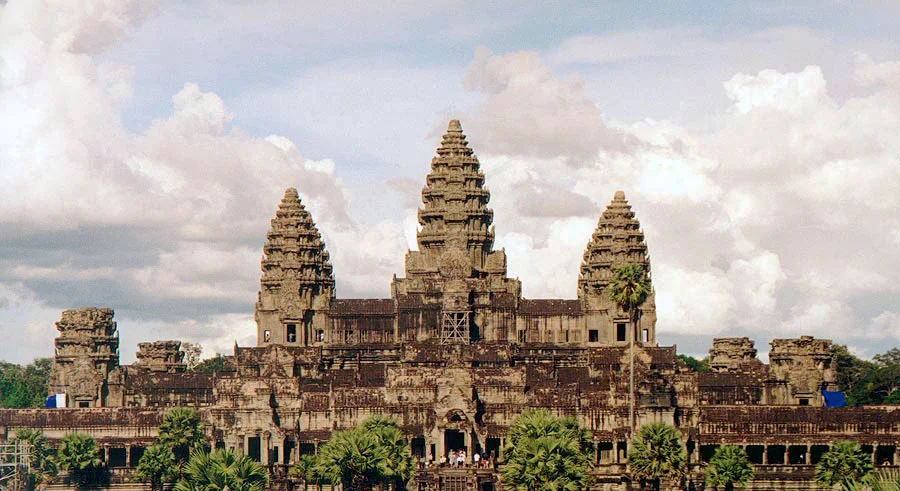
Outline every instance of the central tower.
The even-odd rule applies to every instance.
[[[434,158],[422,192],[423,207],[418,212],[420,228],[417,233],[418,251],[408,251],[405,266],[406,278],[394,278],[392,290],[402,314],[404,306],[426,308],[429,319],[420,319],[422,328],[415,333],[404,333],[408,340],[436,337],[443,344],[467,343],[473,340],[493,337],[491,319],[485,314],[498,297],[515,304],[521,289],[519,281],[506,278],[506,256],[504,250],[494,251],[493,211],[487,207],[491,194],[484,186],[485,178],[477,158],[468,143],[458,120],[451,120]]]

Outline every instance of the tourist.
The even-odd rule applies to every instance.
[[[451,450],[449,454],[448,458],[450,465],[450,466],[455,468],[457,465],[457,454],[456,450]]]
[[[473,461],[474,467],[478,468],[480,463],[480,458],[481,458],[478,452],[475,452],[473,455]]]
[[[458,452],[457,458],[458,466],[460,467],[464,467],[466,462],[466,454],[464,449],[460,449],[459,454]]]
[[[443,456],[441,456],[439,460],[439,466],[442,468],[446,466],[447,461],[447,457]]]

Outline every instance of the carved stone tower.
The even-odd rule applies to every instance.
[[[328,310],[334,297],[334,277],[328,253],[310,214],[301,203],[296,189],[290,187],[285,193],[268,232],[261,263],[262,274],[255,316],[258,328],[258,347],[273,344],[288,345],[312,345],[324,342]]]
[[[50,394],[65,393],[68,407],[103,407],[110,394],[110,374],[118,368],[119,363],[117,323],[113,321],[114,311],[108,308],[84,308],[64,311],[56,326],[60,334],[55,340],[56,352],[50,376]],[[117,377],[112,377],[114,384]]]
[[[588,316],[588,343],[613,344],[626,344],[629,340],[629,333],[645,345],[655,346],[655,326],[656,322],[655,291],[651,293],[640,309],[639,326],[629,330],[630,315],[610,299],[608,287],[616,268],[625,264],[637,264],[644,267],[648,278],[650,277],[650,262],[648,250],[640,225],[622,191],[617,191],[613,199],[601,216],[592,237],[585,250],[578,280],[578,295]]]
[[[404,306],[428,305],[435,317],[423,323],[431,326],[430,332],[400,333],[401,337],[421,340],[436,336],[443,344],[462,343],[491,336],[489,319],[483,313],[491,303],[494,294],[510,294],[517,299],[521,289],[519,281],[506,278],[506,256],[504,250],[494,251],[493,211],[487,207],[491,195],[484,185],[485,175],[481,172],[479,161],[469,146],[458,120],[451,120],[434,158],[422,192],[423,205],[418,214],[421,227],[417,234],[418,251],[408,251],[406,258],[406,278],[395,278],[391,292],[397,300],[402,313]]]

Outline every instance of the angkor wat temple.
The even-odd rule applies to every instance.
[[[52,441],[74,430],[92,435],[101,443],[108,466],[125,474],[155,437],[165,407],[186,406],[200,408],[210,446],[235,448],[268,466],[276,477],[284,477],[290,465],[328,440],[331,432],[352,427],[372,414],[393,416],[407,434],[412,453],[425,463],[458,448],[500,455],[508,425],[526,407],[538,407],[573,416],[593,432],[596,448],[596,489],[629,489],[628,442],[633,428],[652,421],[677,425],[686,441],[694,480],[718,444],[743,445],[757,470],[753,489],[812,489],[813,468],[831,442],[842,439],[858,440],[877,465],[900,465],[900,409],[888,407],[832,408],[825,405],[822,390],[837,390],[831,341],[809,337],[772,340],[768,365],[758,360],[754,343],[746,338],[714,339],[709,354],[711,372],[695,372],[676,358],[676,347],[657,346],[655,301],[652,293],[635,317],[611,300],[607,289],[615,267],[627,263],[643,265],[650,272],[649,252],[639,223],[623,192],[616,192],[587,243],[579,274],[577,299],[523,299],[519,280],[508,277],[505,251],[494,249],[493,214],[479,163],[455,119],[444,136],[423,187],[417,250],[406,253],[405,276],[392,278],[390,299],[336,299],[333,269],[322,237],[294,189],[288,189],[279,204],[263,249],[260,286],[255,315],[258,331],[257,347],[235,347],[229,370],[212,375],[187,371],[179,341],[143,342],[133,365],[119,365],[117,328],[111,309],[87,308],[62,312],[49,393],[67,393],[68,409],[0,410],[0,441],[24,427],[41,428]],[[495,490],[501,487],[493,469],[436,469],[423,466],[409,488],[425,491]]]

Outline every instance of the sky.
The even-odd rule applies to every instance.
[[[0,359],[21,363],[53,354],[54,323],[64,309],[91,306],[115,308],[123,363],[131,362],[139,341],[176,338],[202,344],[206,356],[255,343],[254,311],[263,241],[285,187],[296,187],[323,234],[333,261],[339,297],[388,297],[392,275],[403,275],[403,256],[415,246],[416,212],[431,159],[450,118],[458,118],[482,164],[495,213],[496,246],[507,250],[509,275],[520,278],[527,298],[575,298],[580,259],[601,212],[618,189],[624,190],[648,237],[657,299],[659,342],[691,355],[705,355],[713,337],[749,336],[766,359],[770,339],[808,335],[832,339],[866,358],[900,344],[900,47],[900,4],[890,1],[719,1],[465,2],[461,1],[317,2],[210,0],[0,0],[0,337]]]

